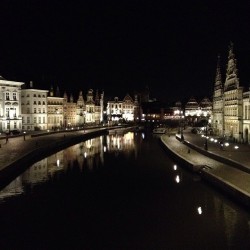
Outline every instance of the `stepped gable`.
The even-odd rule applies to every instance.
[[[126,101],[129,102],[127,101],[133,102],[133,101],[132,97],[128,94],[127,93],[123,100],[125,103]]]

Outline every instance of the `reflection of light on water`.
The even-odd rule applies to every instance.
[[[117,138],[117,148],[120,149],[121,148],[120,145],[121,147],[120,142],[120,138]]]
[[[143,132],[142,134],[142,139],[146,138],[145,137],[145,134]]]
[[[89,149],[92,147],[93,143],[93,139],[90,139],[85,142],[86,143],[86,147]]]
[[[180,181],[180,176],[178,174],[175,179],[176,183],[179,183]]]
[[[87,152],[84,152],[84,157],[87,158]]]
[[[133,132],[129,132],[124,135],[124,140],[125,144],[127,144],[131,143],[131,142],[134,138],[134,133]]]
[[[176,163],[173,167],[174,170],[177,170],[177,166]]]
[[[4,202],[4,199],[9,197],[19,195],[23,193],[24,193],[22,182],[21,178],[19,177],[18,177],[14,180],[3,189],[0,192],[0,202]]]
[[[57,165],[58,168],[60,165],[60,160],[58,158],[56,163]]]
[[[106,151],[106,147],[105,145],[103,149],[104,151],[105,153]]]
[[[203,214],[202,213],[202,209],[203,208],[199,207],[197,209],[199,215]]]

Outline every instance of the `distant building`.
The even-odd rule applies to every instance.
[[[184,112],[186,123],[189,125],[194,125],[204,119],[205,120],[209,121],[212,113],[212,102],[206,97],[204,98],[198,103],[194,97],[193,97],[189,99],[185,106],[185,112]]]
[[[88,123],[94,123],[95,121],[95,104],[93,94],[93,90],[91,89],[89,89],[87,94],[86,96],[86,100],[85,104],[86,108],[86,117],[85,122]]]
[[[119,100],[117,96],[116,98],[115,96],[114,101],[108,101],[107,106],[107,114],[108,120],[114,122],[123,121],[130,122],[135,121],[138,117],[139,110],[139,106],[137,98],[137,96],[136,96],[134,101],[131,96],[128,93],[124,98],[123,100]]]
[[[65,91],[63,98],[63,102],[64,120],[64,127],[75,127],[77,124],[77,105],[78,104],[74,103],[73,96],[71,93],[70,97],[68,101],[68,97]]]
[[[9,81],[0,76],[0,131],[2,132],[14,130],[21,130],[22,128],[21,104],[21,86],[25,83],[21,82]]]
[[[99,96],[99,92],[97,91],[96,90],[95,101],[95,123],[98,124],[99,124],[103,122],[103,118],[104,104],[104,92],[102,92]]]
[[[85,124],[86,114],[86,108],[84,100],[82,91],[80,91],[79,94],[76,105],[76,122],[78,126],[83,126],[81,125]]]
[[[174,109],[170,107],[167,103],[159,102],[160,101],[156,101],[152,102],[149,102],[141,103],[141,107],[142,111],[141,120],[143,122],[162,123],[163,123],[170,120],[174,118]]]

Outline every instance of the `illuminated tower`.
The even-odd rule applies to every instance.
[[[223,104],[224,106],[223,99],[223,87],[221,74],[220,61],[220,56],[218,56],[218,59],[216,73],[214,88],[213,97],[212,119],[212,127],[215,134],[216,135],[220,135],[221,137],[224,133],[224,118],[223,110],[224,112]]]
[[[238,76],[237,63],[233,49],[233,43],[231,43],[229,47],[228,63],[227,65],[226,78],[224,86],[224,122],[225,136],[229,137],[230,139],[238,141],[242,141],[243,137],[242,131],[243,129],[242,113],[243,93],[243,87],[239,87],[239,80]]]

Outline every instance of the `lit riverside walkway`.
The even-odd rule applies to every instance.
[[[211,169],[204,170],[217,177],[216,178],[220,179],[249,196],[250,196],[250,174],[244,171],[238,169],[234,167],[223,163],[206,156],[192,149],[191,148],[189,152],[189,147],[184,144],[176,139],[175,135],[167,136],[169,135],[162,135],[162,140],[171,150],[194,165],[208,165]],[[228,158],[243,165],[246,168],[250,168],[250,146],[248,145],[238,144],[239,148],[235,150],[232,145],[221,150],[218,143],[214,143],[209,141],[208,144],[208,151],[221,156],[225,158]],[[197,146],[203,149],[204,148],[205,138],[203,138],[198,133],[198,135],[190,133],[190,131],[186,131],[184,134],[184,139]]]

